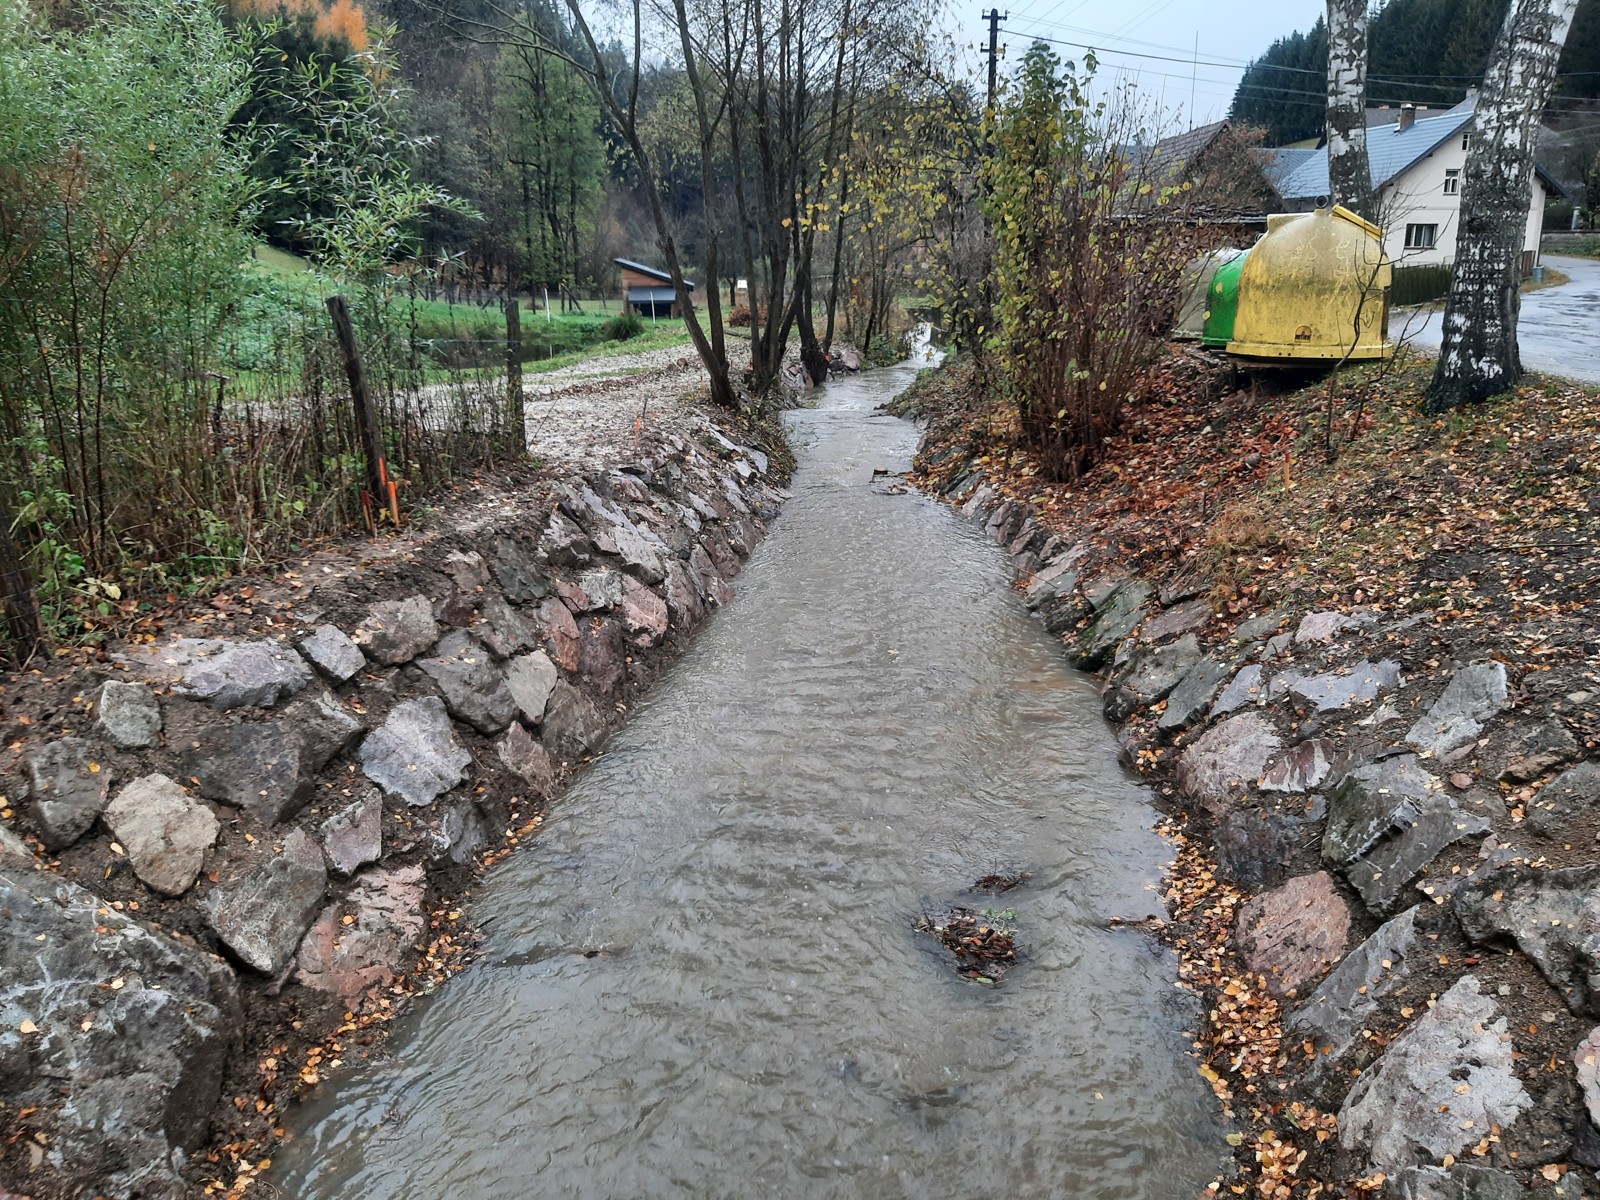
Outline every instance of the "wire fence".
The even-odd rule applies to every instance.
[[[508,330],[503,309],[494,336],[470,338],[482,351],[453,362],[418,331],[415,300],[376,291],[354,296],[352,332],[364,377],[371,441],[353,403],[351,374],[322,304],[239,302],[225,313],[171,310],[164,325],[176,335],[164,354],[127,354],[113,343],[95,358],[80,342],[62,351],[73,329],[40,321],[37,306],[0,303],[10,336],[0,336],[0,497],[11,498],[0,519],[0,657],[23,659],[42,641],[102,637],[154,596],[178,594],[314,539],[390,523],[414,501],[465,474],[526,458],[528,446],[516,362],[526,344]],[[373,454],[382,461],[383,494],[374,495]],[[190,331],[210,321],[226,332],[220,339]]]

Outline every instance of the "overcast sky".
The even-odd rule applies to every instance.
[[[1162,98],[1178,126],[1189,127],[1225,117],[1245,64],[1265,51],[1275,39],[1298,30],[1308,30],[1324,9],[1324,0],[1013,0],[1009,5],[1003,1],[993,6],[1010,16],[1002,23],[1000,42],[1010,50],[1001,67],[1016,62],[1034,37],[1058,40],[1054,48],[1064,58],[1081,59],[1085,46],[1093,46],[1099,57],[1101,78],[1138,77],[1140,88]],[[983,15],[992,5],[971,0],[957,0],[947,14],[948,27],[963,43],[972,42],[976,62],[988,33]]]

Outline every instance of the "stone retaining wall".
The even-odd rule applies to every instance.
[[[429,899],[456,894],[478,862],[538,812],[565,772],[595,751],[667,655],[733,593],[730,585],[783,501],[765,455],[706,422],[695,439],[666,434],[621,468],[544,485],[525,503],[474,508],[471,523],[398,539],[368,561],[312,565],[263,626],[116,647],[107,668],[59,680],[60,708],[31,720],[14,776],[0,776],[0,917],[0,1118],[18,1134],[0,1152],[0,1194],[180,1196],[218,1168],[186,1165],[235,1091],[256,1092],[256,1060],[280,1039],[316,1042],[406,975],[429,936]]]
[[[1588,678],[1551,670],[1479,631],[1371,610],[1233,616],[1214,610],[1197,579],[1162,584],[1115,571],[1084,574],[1090,546],[1046,529],[1030,505],[1005,498],[974,466],[945,493],[1009,552],[1027,601],[1080,668],[1102,674],[1106,717],[1120,726],[1125,761],[1154,785],[1188,839],[1210,847],[1207,868],[1232,887],[1216,903],[1234,904],[1225,995],[1207,996],[1212,1030],[1201,1034],[1203,1069],[1248,1129],[1239,1162],[1248,1177],[1276,1158],[1274,1182],[1261,1195],[1378,1195],[1435,1200],[1596,1194],[1600,1109],[1600,765],[1562,717],[1590,699]],[[1270,1060],[1270,1079],[1233,1077],[1218,1031],[1247,1004],[1261,1027],[1244,1035]],[[1311,1110],[1337,1115],[1337,1132],[1311,1118]]]

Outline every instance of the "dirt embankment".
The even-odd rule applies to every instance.
[[[903,405],[929,421],[919,483],[965,510],[1010,552],[1027,601],[1081,667],[1102,673],[1106,716],[1121,727],[1125,761],[1156,789],[1175,850],[1163,933],[1208,1013],[1195,1045],[1200,1070],[1237,1123],[1234,1173],[1213,1185],[1214,1195],[1463,1197],[1596,1194],[1600,1154],[1600,958],[1594,930],[1600,929],[1600,552],[1592,535],[1600,501],[1600,396],[1572,384],[1538,380],[1481,410],[1433,421],[1416,415],[1428,364],[1359,371],[1303,391],[1229,390],[1225,373],[1200,357],[1177,352],[1136,401],[1097,472],[1072,489],[1043,482],[1001,407],[986,400],[963,365],[925,379]]]
[[[67,653],[0,680],[0,1194],[35,1197],[242,1194],[266,1166],[285,1106],[380,1043],[383,1024],[463,967],[475,942],[461,907],[477,871],[538,831],[545,803],[593,752],[699,624],[734,596],[731,582],[781,506],[786,452],[682,395],[698,381],[692,369],[651,363],[650,398],[621,375],[561,411],[555,394],[532,424],[547,465],[516,484],[485,484],[443,499],[402,534],[340,544],[259,580],[236,579],[206,601],[144,621],[102,654]]]

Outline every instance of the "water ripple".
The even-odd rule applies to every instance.
[[[802,463],[790,505],[737,586],[740,595],[661,682],[608,752],[559,803],[540,838],[491,874],[474,905],[489,934],[484,959],[397,1030],[391,1056],[334,1082],[307,1110],[277,1172],[284,1194],[321,1200],[538,1197],[1167,1198],[1193,1195],[1217,1166],[1214,1108],[1184,1051],[1184,1010],[1168,957],[1138,935],[1104,928],[1107,917],[1151,913],[1161,853],[1142,794],[1118,767],[1089,682],[1073,673],[1005,586],[1003,557],[968,524],[924,498],[872,489],[873,468],[903,469],[916,445],[913,427],[870,411],[909,377],[889,370],[828,388],[821,408],[792,415]],[[959,981],[910,924],[920,910],[954,901],[1013,909],[1024,959],[997,990]],[[962,895],[973,879],[1004,866],[1032,871],[1028,884],[994,902]]]

